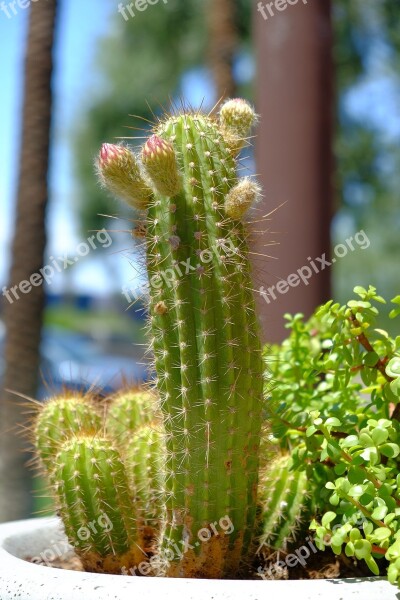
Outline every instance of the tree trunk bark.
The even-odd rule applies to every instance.
[[[39,362],[39,350],[44,300],[43,281],[39,285],[37,277],[32,285],[28,280],[42,268],[46,241],[45,228],[45,210],[48,196],[47,181],[52,94],[51,87],[53,39],[57,5],[57,0],[47,0],[31,4],[28,36],[25,61],[25,79],[24,100],[15,232],[12,247],[12,263],[7,291],[3,290],[5,310],[4,315],[6,330],[5,359],[5,371],[0,402],[0,521],[22,518],[30,514],[32,506],[31,474],[26,467],[27,453],[27,444],[17,432],[26,420],[26,411],[19,395],[34,397],[37,389]]]
[[[236,8],[234,0],[210,0],[207,11],[208,21],[209,55],[209,63],[213,77],[216,89],[216,95],[218,99],[233,97],[236,95],[236,86],[233,74],[233,64],[238,42],[238,35],[235,18],[235,14]]]
[[[297,4],[286,4],[282,13],[272,6],[273,17],[265,6],[270,2],[256,3],[254,13],[257,61],[257,89],[256,108],[261,117],[256,144],[257,169],[263,185],[265,197],[260,206],[259,218],[274,210],[270,222],[258,223],[258,229],[269,229],[256,241],[255,252],[272,254],[279,260],[270,262],[255,254],[256,288],[263,286],[264,296],[258,299],[265,339],[270,342],[279,342],[285,337],[283,314],[301,312],[308,316],[315,307],[330,298],[330,269],[315,258],[324,256],[329,260],[330,252],[330,226],[333,190],[332,182],[333,168],[332,140],[333,134],[333,82],[331,4],[330,0],[299,0]],[[274,249],[265,245],[274,241],[278,244]],[[319,269],[317,273],[311,262]]]

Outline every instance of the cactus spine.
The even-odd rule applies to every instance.
[[[235,576],[242,562],[248,558],[255,525],[263,378],[261,349],[255,313],[245,228],[240,219],[260,190],[247,179],[238,183],[234,156],[244,143],[255,114],[246,102],[235,100],[224,104],[220,121],[195,113],[179,114],[161,122],[142,150],[142,162],[154,188],[153,195],[147,205],[147,264],[150,283],[150,330],[166,437],[166,524],[161,543],[161,551],[171,555],[171,548],[184,548],[182,555],[175,552],[167,572],[168,576],[209,577]],[[231,520],[235,530],[228,536],[217,530],[216,525],[224,516]],[[136,158],[135,173],[141,169]],[[126,180],[126,174],[120,173],[121,182]],[[107,186],[107,173],[103,173],[103,180]]]
[[[310,513],[310,485],[305,471],[295,471],[291,469],[292,460],[289,454],[277,458],[270,464],[261,478],[260,489],[260,499],[262,504],[260,545],[259,551],[264,547],[280,550],[287,550],[287,546],[294,540],[302,522],[307,522],[306,518]]]

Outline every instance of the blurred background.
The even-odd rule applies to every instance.
[[[265,341],[276,342],[284,337],[283,314],[288,311],[310,314],[317,305],[331,297],[346,302],[355,285],[374,285],[388,300],[399,293],[400,227],[399,195],[400,163],[400,3],[393,0],[278,0],[271,2],[246,0],[140,0],[119,3],[114,0],[46,0],[0,2],[0,113],[0,246],[0,381],[0,521],[21,518],[41,508],[39,500],[33,500],[31,475],[26,469],[26,444],[15,431],[25,427],[30,397],[40,400],[67,387],[107,394],[124,384],[148,378],[144,357],[145,341],[143,330],[146,314],[142,296],[146,279],[141,253],[130,235],[136,216],[104,192],[97,183],[92,164],[102,142],[127,138],[132,145],[140,144],[150,127],[171,105],[211,109],[224,97],[241,96],[253,102],[260,117],[253,148],[243,151],[242,174],[259,174],[265,197],[251,217],[254,226],[253,259],[255,281]],[[273,287],[312,262],[320,268],[296,286]],[[381,327],[387,324],[384,310]]]

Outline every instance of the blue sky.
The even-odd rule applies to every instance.
[[[49,246],[46,251],[46,256],[74,251],[77,244],[82,240],[77,237],[75,220],[68,201],[74,192],[72,158],[69,143],[69,136],[77,116],[82,111],[88,94],[99,85],[93,67],[97,40],[108,31],[115,14],[117,3],[109,0],[100,2],[93,0],[69,0],[62,3],[55,53],[53,139],[54,143],[51,156],[50,183],[51,201],[48,214]],[[2,213],[0,221],[0,281],[2,285],[6,282],[9,259],[9,247],[13,230],[14,205],[19,144],[25,40],[28,22],[28,9],[19,9],[19,13],[9,18],[0,12],[0,54],[2,58],[0,69],[1,87],[0,110],[3,117],[0,121],[0,198]],[[60,281],[53,280],[55,289]],[[81,274],[80,278],[85,279],[85,275]]]

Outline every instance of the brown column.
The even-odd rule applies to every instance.
[[[255,287],[265,286],[268,301],[258,298],[265,340],[272,342],[279,341],[284,337],[283,316],[286,312],[302,312],[309,315],[316,306],[330,297],[330,268],[326,267],[317,274],[308,260],[326,255],[327,260],[330,254],[330,238],[329,234],[332,199],[332,138],[333,106],[332,33],[330,9],[330,0],[277,0],[272,3],[268,1],[254,2],[254,27],[256,43],[257,76],[256,108],[260,116],[256,142],[256,162],[265,196],[259,209],[259,217],[273,211],[270,222],[258,223],[257,229],[268,230],[256,238],[254,252],[272,254],[277,260],[264,259],[254,254],[255,276]],[[281,283],[279,290],[267,290],[303,267],[309,267],[311,274],[304,268],[304,279],[310,275],[306,282],[301,281],[294,287]],[[316,268],[322,269],[321,262],[314,260]],[[294,286],[298,280],[293,276],[290,283]],[[264,246],[276,240],[277,246]],[[257,9],[261,4],[264,8],[264,14]],[[275,6],[286,7],[280,12]]]
[[[44,289],[38,278],[31,279],[32,275],[37,274],[43,265],[43,256],[46,242],[45,219],[48,191],[49,138],[51,125],[53,52],[53,37],[59,0],[48,0],[33,3],[30,9],[29,28],[25,56],[24,102],[22,120],[22,136],[20,150],[15,230],[11,251],[12,261],[7,295],[4,299],[4,321],[6,326],[5,359],[5,368],[0,395],[0,522],[27,517],[32,512],[31,472],[25,464],[31,455],[26,453],[28,444],[18,432],[26,430],[27,410],[25,398],[34,398],[36,393],[40,358],[39,350],[44,302]],[[12,288],[18,296],[13,296]]]
[[[238,34],[236,22],[236,0],[209,0],[207,8],[208,38],[208,62],[213,76],[216,89],[216,95],[217,99],[228,98],[236,95],[236,86],[233,74],[233,65],[234,57],[238,44]]]

